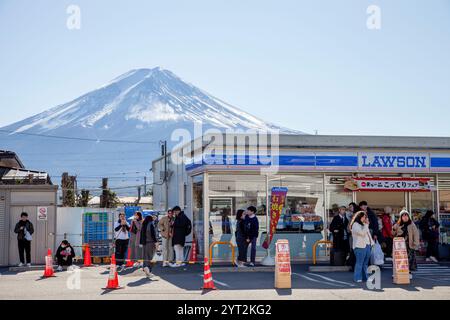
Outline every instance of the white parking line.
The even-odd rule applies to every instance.
[[[338,287],[343,287],[343,286],[338,284],[332,283],[325,283],[322,281],[317,280],[301,274],[296,273],[292,273],[292,274],[303,278],[310,281],[315,282],[322,284],[330,285]]]
[[[218,284],[222,286],[230,288],[231,287],[227,284],[223,282],[216,280],[213,279],[213,282]],[[201,274],[198,276],[202,277],[205,275]]]
[[[333,282],[350,286],[355,286],[354,284],[342,281],[339,281],[322,275],[311,273],[306,273],[309,275],[315,276],[331,282]]]

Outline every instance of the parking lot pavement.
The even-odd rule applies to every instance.
[[[292,265],[292,289],[274,289],[274,272],[213,272],[213,277],[217,291],[204,292],[200,289],[203,284],[203,265],[190,265],[178,269],[156,267],[154,271],[156,279],[148,280],[140,269],[129,268],[119,274],[119,284],[122,289],[112,291],[101,289],[106,286],[109,272],[106,266],[77,269],[73,272],[60,272],[53,278],[41,279],[43,271],[30,271],[18,273],[3,270],[0,277],[0,299],[74,299],[161,299],[165,300],[234,299],[310,299],[314,300],[329,299],[450,299],[450,267],[446,265],[420,265],[410,285],[393,285],[392,280],[392,269],[388,265],[381,270],[381,290],[368,290],[364,284],[353,283],[351,272],[331,272],[323,273],[309,272],[307,265]]]

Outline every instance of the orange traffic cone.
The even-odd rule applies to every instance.
[[[216,290],[212,277],[212,275],[209,264],[208,260],[209,259],[205,257],[204,262],[204,284],[202,288],[204,290]]]
[[[89,243],[85,245],[84,256],[84,267],[88,267],[92,266],[91,255]]]
[[[126,265],[124,266],[128,267],[132,267],[133,265],[133,261],[131,259],[131,250],[132,249],[128,248],[128,257],[126,261]]]
[[[46,264],[44,273],[43,277],[45,278],[50,277],[54,277],[53,261],[51,249],[48,249],[47,254],[47,255],[45,258],[45,262]]]
[[[109,289],[107,290],[121,289],[118,282],[118,275],[116,265],[115,254],[112,254],[111,261],[109,276],[108,275],[108,280],[106,288],[102,288],[105,290]]]
[[[195,264],[197,261],[197,242],[195,238],[195,236],[193,239],[191,253],[190,251],[189,264]]]

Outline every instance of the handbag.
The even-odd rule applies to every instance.
[[[372,250],[370,259],[371,263],[371,265],[383,265],[384,263],[384,254],[382,250],[381,246],[377,240],[374,245]]]
[[[24,229],[24,238],[28,241],[32,241],[32,237],[28,230],[25,228]]]

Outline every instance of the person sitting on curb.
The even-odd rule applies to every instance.
[[[73,248],[67,240],[63,240],[57,249],[56,254],[57,263],[58,263],[57,271],[61,271],[63,270],[63,266],[67,266],[69,270],[72,266],[73,262],[73,258],[75,257],[75,252]]]

